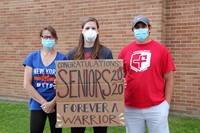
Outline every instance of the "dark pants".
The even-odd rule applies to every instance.
[[[107,133],[107,127],[93,127],[94,133]],[[71,133],[84,133],[84,132],[86,128],[84,127],[73,127],[75,128],[71,128]]]
[[[43,133],[44,128],[45,126],[46,118],[48,117],[49,120],[51,133],[62,133],[62,128],[55,128],[56,120],[56,112],[48,114],[41,110],[32,110],[30,116],[31,114],[30,119],[30,133]]]

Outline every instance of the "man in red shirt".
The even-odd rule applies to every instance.
[[[134,35],[135,41],[124,47],[121,51],[118,58],[123,59],[124,65],[125,78],[127,83],[125,90],[125,107],[126,117],[127,133],[145,133],[145,126],[147,126],[149,133],[169,133],[168,118],[169,110],[172,97],[174,89],[174,75],[173,71],[176,69],[174,65],[173,60],[167,48],[149,37],[151,32],[151,26],[149,20],[146,16],[136,16],[132,21],[132,30]]]

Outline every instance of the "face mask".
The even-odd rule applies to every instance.
[[[55,46],[55,39],[52,40],[48,39],[42,39],[42,45],[43,45],[45,49],[50,50]]]
[[[85,31],[83,35],[85,40],[90,43],[93,43],[95,40],[97,36],[97,32],[94,30],[90,29],[86,31]]]
[[[141,28],[139,29],[134,29],[134,35],[137,40],[141,42],[145,40],[149,35],[148,29],[144,28],[146,29]]]

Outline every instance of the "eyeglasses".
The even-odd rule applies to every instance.
[[[42,36],[43,39],[47,40],[48,39],[53,40],[55,38],[51,36]]]

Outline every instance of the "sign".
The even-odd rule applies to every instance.
[[[123,64],[123,60],[113,59],[111,60],[83,60],[75,61],[77,60],[59,61],[56,62],[56,91],[57,113],[57,127],[82,127],[105,126],[125,126],[124,111],[124,83]]]

